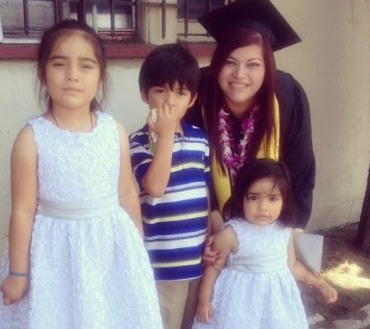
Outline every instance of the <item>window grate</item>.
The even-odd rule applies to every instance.
[[[225,5],[225,1],[230,2],[230,0],[178,0],[174,3],[169,0],[159,0],[158,2],[142,0],[27,0],[0,0],[0,12],[4,37],[6,39],[21,43],[31,41],[39,40],[43,32],[51,26],[64,19],[75,19],[86,22],[96,30],[102,37],[110,42],[128,42],[132,43],[141,42],[138,24],[139,19],[151,20],[150,14],[140,18],[144,9],[153,8],[160,9],[161,15],[160,21],[162,38],[164,39],[168,30],[175,27],[166,25],[169,9],[177,8],[177,35],[179,39],[191,41],[191,37],[206,37],[205,31],[199,27],[196,18],[217,8]]]
[[[42,34],[47,28],[64,19],[75,19],[86,22],[95,28],[97,32],[108,39],[121,39],[126,35],[134,36],[135,32],[136,1],[108,0],[4,0],[0,0],[0,12],[2,19],[2,27],[5,38],[40,38]]]
[[[204,37],[206,34],[203,29],[198,32],[199,29],[192,29],[192,26],[200,26],[197,22],[197,18],[206,14],[231,2],[231,0],[178,0],[178,17],[183,26],[182,31],[178,33],[179,36],[184,38],[200,36],[198,37]]]

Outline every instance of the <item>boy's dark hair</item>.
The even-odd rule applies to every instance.
[[[141,67],[139,75],[139,89],[147,95],[150,88],[154,86],[162,86],[167,83],[168,83],[171,89],[177,81],[181,87],[185,87],[190,91],[192,96],[196,94],[198,90],[200,79],[200,69],[197,61],[184,46],[177,44],[165,44],[155,48],[145,59]]]
[[[247,162],[239,171],[235,181],[231,196],[223,208],[223,215],[226,221],[232,218],[244,218],[243,201],[247,195],[251,185],[259,179],[270,178],[274,180],[274,187],[278,187],[282,196],[283,205],[282,206],[282,210],[278,220],[283,226],[294,226],[294,203],[291,180],[289,172],[286,166],[283,162],[265,158],[263,159],[254,159]]]

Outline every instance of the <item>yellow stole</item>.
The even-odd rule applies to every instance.
[[[229,198],[231,194],[231,185],[229,175],[229,171],[225,168],[226,174],[223,174],[221,169],[219,165],[216,160],[215,154],[213,154],[211,161],[211,174],[212,178],[213,186],[218,204],[219,210],[222,214],[222,210],[226,202]],[[276,134],[272,136],[270,143],[266,149],[266,139],[264,138],[257,153],[257,158],[269,158],[273,159],[278,160],[279,156],[280,127],[279,120],[279,105],[275,96],[274,105],[275,129]]]

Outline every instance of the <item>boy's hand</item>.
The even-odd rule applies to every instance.
[[[9,305],[18,301],[23,297],[24,297],[27,291],[28,285],[28,277],[21,277],[10,275],[8,275],[4,280],[1,285],[1,290],[3,298],[4,304],[5,305]]]
[[[157,109],[157,119],[155,123],[149,114],[147,121],[149,128],[159,136],[173,136],[175,132],[177,123],[178,117],[177,109],[166,104],[161,108]]]
[[[206,323],[210,323],[211,320],[213,316],[213,311],[212,304],[209,302],[199,302],[198,307],[197,305],[196,317],[198,321]]]

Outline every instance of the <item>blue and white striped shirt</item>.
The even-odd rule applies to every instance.
[[[146,193],[142,186],[141,182],[147,171],[153,158],[153,154],[149,149],[148,124],[130,136],[130,148],[132,164],[136,179],[140,188],[140,199],[142,211],[144,231],[144,241],[150,257],[156,280],[182,280],[200,277],[202,273],[201,258],[207,229],[208,211],[207,189],[211,181],[210,176],[209,151],[208,144],[205,133],[197,127],[182,123],[184,135],[175,134],[171,171],[169,182],[164,195],[158,199]]]

